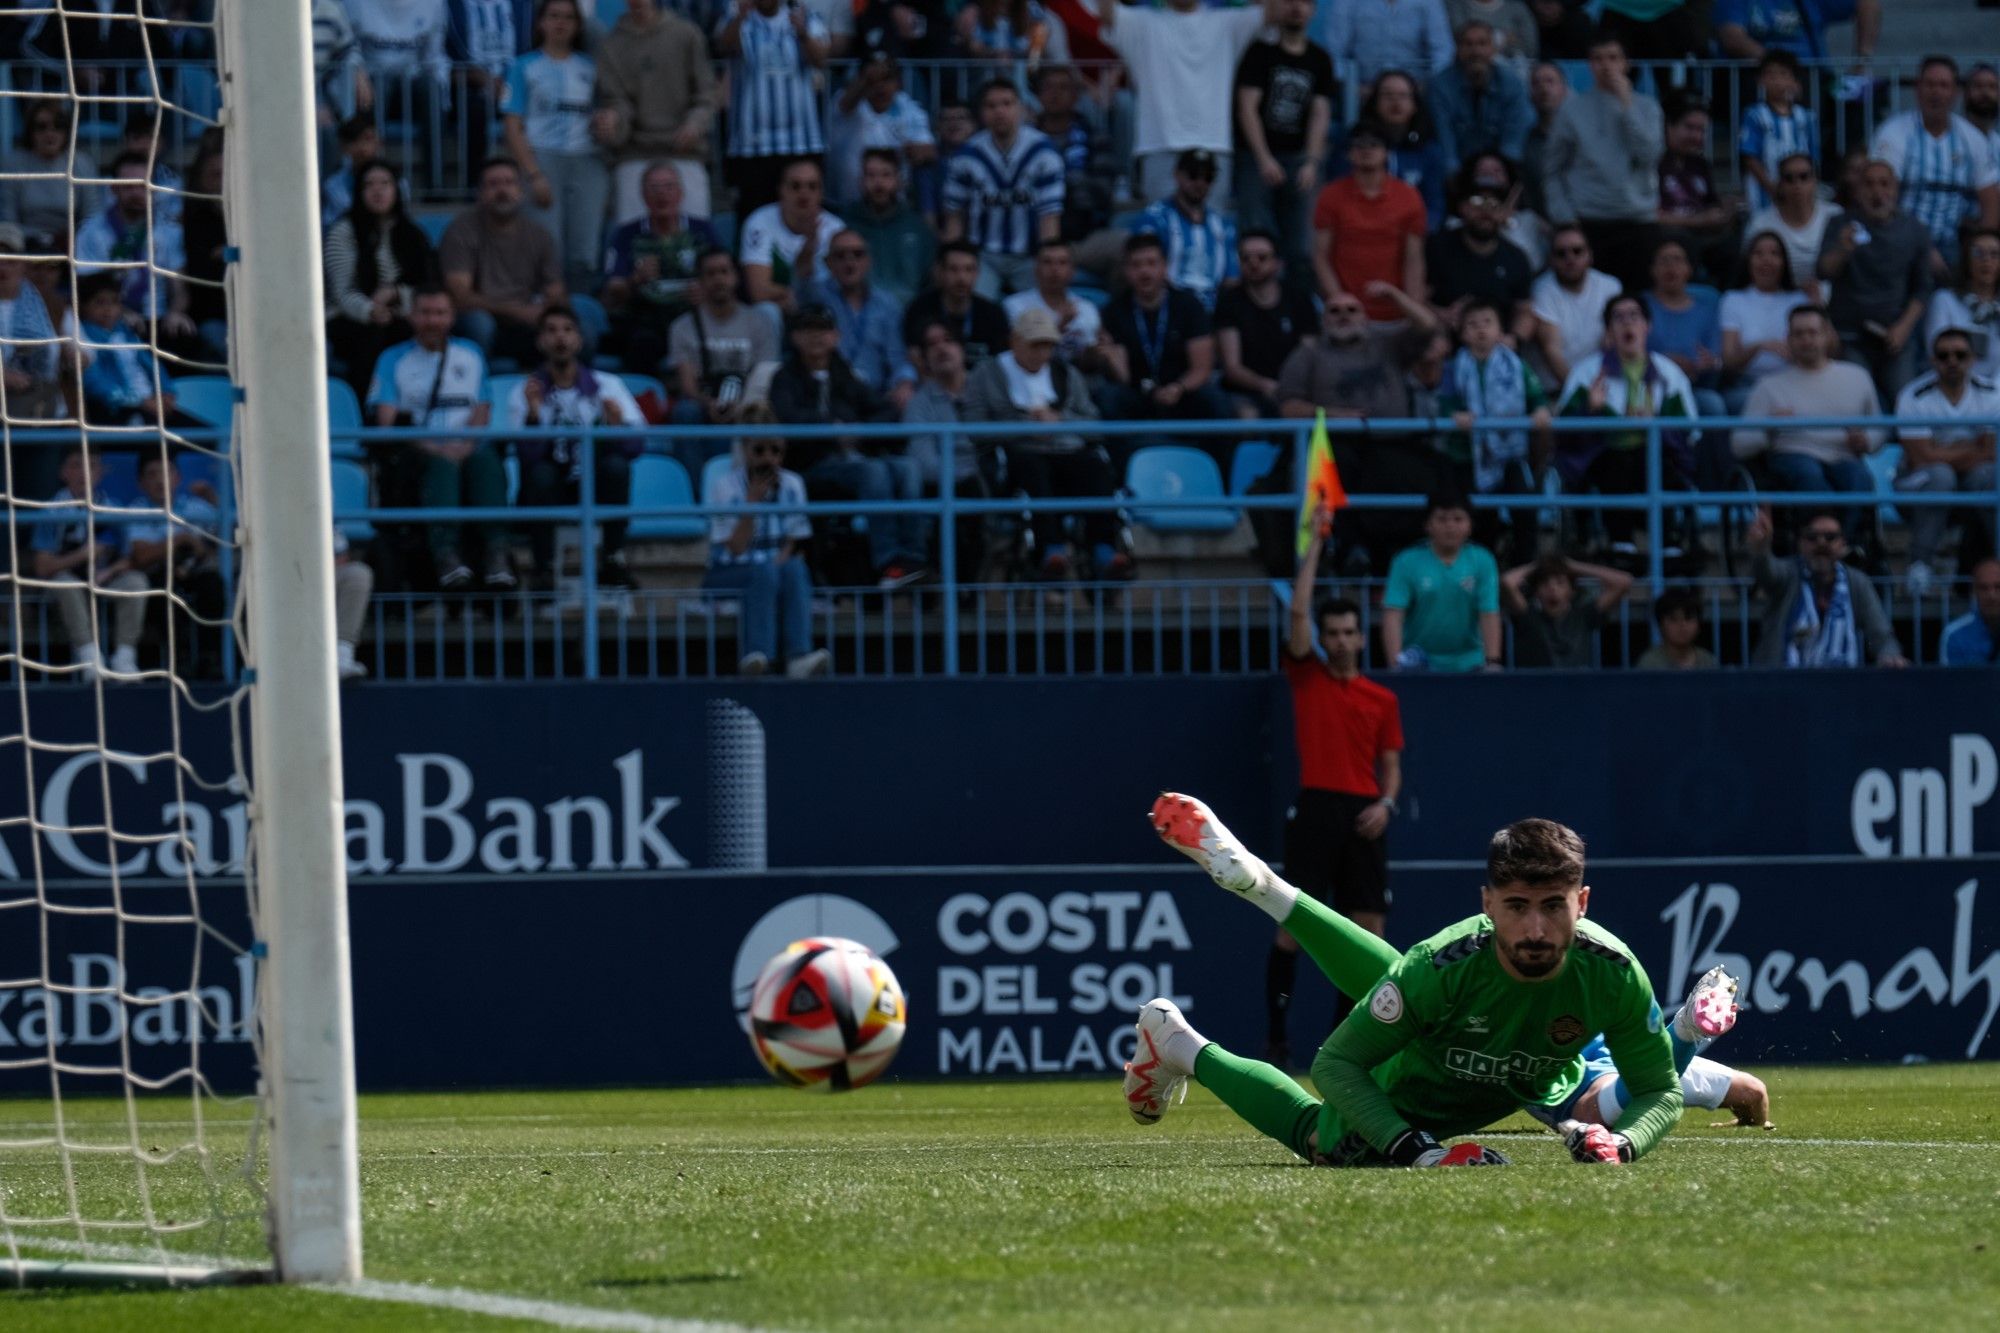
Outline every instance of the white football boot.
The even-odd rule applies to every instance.
[[[1718,965],[1711,968],[1699,978],[1673,1020],[1675,1033],[1690,1043],[1709,1040],[1722,1036],[1732,1029],[1737,1019],[1739,982]]]
[[[1123,1094],[1134,1119],[1142,1125],[1156,1124],[1173,1105],[1184,1100],[1192,1067],[1176,1060],[1171,1052],[1184,1054],[1189,1046],[1198,1054],[1200,1039],[1177,1006],[1167,998],[1155,998],[1142,1007],[1136,1025],[1137,1039],[1132,1060],[1125,1065]]]
[[[1274,879],[1268,866],[1244,846],[1199,798],[1167,791],[1158,797],[1151,810],[1151,822],[1163,842],[1196,861],[1218,886],[1249,899]]]

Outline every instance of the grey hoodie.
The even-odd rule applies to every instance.
[[[1595,89],[1569,97],[1559,110],[1543,156],[1544,187],[1549,219],[1560,224],[1576,220],[1654,222],[1658,211],[1658,162],[1663,151],[1663,113],[1657,100],[1634,91],[1629,107],[1606,93]]]
[[[593,50],[598,72],[596,105],[619,112],[619,126],[611,154],[618,162],[671,156],[671,139],[684,127],[706,135],[716,110],[716,82],[707,40],[694,25],[663,8],[653,26],[641,31],[629,13],[620,17],[606,41]]]

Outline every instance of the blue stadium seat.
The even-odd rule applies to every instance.
[[[101,488],[114,504],[124,506],[138,500],[140,496],[137,480],[137,472],[140,453],[129,449],[100,448],[93,448],[92,459],[102,464],[103,474]],[[157,456],[158,444],[147,450]]]
[[[650,391],[656,393],[662,402],[667,401],[669,395],[665,384],[655,376],[634,372],[626,372],[619,375],[622,381],[635,398],[640,398]]]
[[[230,426],[236,395],[235,387],[228,378],[221,376],[187,376],[175,380],[173,390],[179,410],[211,426],[226,428]],[[227,452],[226,438],[216,447]]]
[[[733,254],[737,253],[738,223],[736,215],[732,212],[715,212],[708,220],[718,247],[729,250]]]
[[[630,503],[634,506],[691,504],[694,499],[686,470],[677,460],[642,454],[632,463]],[[630,540],[697,540],[706,534],[706,523],[698,516],[635,518],[627,529]]]
[[[1240,496],[1247,494],[1250,485],[1268,475],[1277,462],[1282,452],[1279,446],[1266,441],[1254,440],[1239,443],[1231,457],[1229,485],[1229,495]]]
[[[1135,450],[1127,465],[1126,488],[1137,501],[1151,500],[1224,497],[1222,476],[1212,457],[1199,450],[1179,445],[1148,445]],[[1147,510],[1134,507],[1134,519],[1160,532],[1223,533],[1234,529],[1238,521],[1238,511],[1226,508],[1200,509]]]
[[[368,474],[360,464],[344,459],[335,459],[330,462],[333,506],[335,514],[372,507]],[[376,535],[372,524],[362,519],[342,519],[336,523],[352,544],[370,540]]]
[[[205,482],[215,487],[219,492],[225,489],[223,475],[227,470],[227,462],[211,454],[195,450],[184,450],[179,453],[175,460],[182,488],[186,489],[200,482]]]
[[[415,220],[426,235],[434,247],[440,244],[444,233],[456,214],[449,211],[426,210],[415,213]]]
[[[362,427],[363,423],[361,404],[352,386],[345,380],[329,379],[327,386],[328,419],[330,431]],[[329,440],[330,454],[333,458],[359,459],[365,457],[364,447],[358,438],[333,436]]]
[[[512,424],[508,412],[508,406],[513,390],[528,378],[525,374],[517,373],[492,374],[488,378],[488,392],[492,407],[491,423],[498,427]]]

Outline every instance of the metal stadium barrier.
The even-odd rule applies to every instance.
[[[1259,673],[1275,666],[1285,631],[1287,584],[1269,579],[1177,579],[1065,584],[960,581],[957,519],[977,516],[1019,521],[1037,513],[1075,514],[1224,509],[1297,515],[1311,421],[1090,422],[1083,432],[1094,440],[1289,439],[1295,472],[1291,494],[967,499],[951,493],[907,501],[810,501],[802,505],[603,504],[597,498],[593,452],[604,439],[727,443],[744,433],[732,427],[560,427],[453,430],[453,436],[495,441],[567,438],[580,447],[578,503],[568,506],[452,507],[336,506],[337,520],[391,526],[449,521],[594,528],[605,520],[801,513],[816,520],[916,513],[935,522],[938,577],[916,588],[828,587],[815,590],[815,640],[833,643],[860,676]],[[716,630],[733,617],[734,598],[694,588],[625,590],[600,587],[595,562],[585,557],[569,591],[378,595],[369,611],[379,677],[398,680],[619,678],[678,679],[726,675]],[[1654,418],[1619,422],[1647,434],[1647,491],[1628,495],[1546,493],[1525,497],[1539,512],[1644,511],[1648,538],[1644,587],[1653,598],[1670,586],[1694,587],[1703,598],[1712,650],[1726,661],[1749,656],[1752,589],[1746,578],[1669,578],[1664,553],[1670,513],[1689,510],[1726,524],[1758,503],[1781,509],[1882,507],[1990,508],[2000,529],[2000,493],[1691,491],[1665,486],[1660,436],[1687,423]],[[969,443],[1075,431],[1074,424],[897,425],[784,426],[788,440],[940,438],[941,456]],[[1928,641],[1959,604],[1949,584],[1917,597],[1884,580],[1886,610],[1922,630],[1906,648],[1914,662],[1928,661]],[[1448,419],[1328,420],[1330,437],[1433,435],[1452,429]],[[1704,419],[1702,430],[1897,427],[1894,418]],[[1617,647],[1602,664],[1628,665],[1652,639],[1641,608],[1626,600],[1609,631]],[[404,427],[341,431],[375,450],[436,435],[436,430]],[[1351,494],[1353,510],[1422,510],[1422,494]],[[14,431],[14,444],[52,446],[75,442],[65,431]],[[227,431],[192,428],[176,432],[191,444],[226,447]],[[23,527],[68,521],[62,513],[24,507],[14,518]],[[1601,433],[1605,419],[1556,418],[1557,433]],[[1520,495],[1474,495],[1476,511],[1518,507]],[[218,475],[224,530],[234,525],[227,470]],[[1363,593],[1371,621],[1376,582],[1327,580]],[[42,606],[27,633],[47,639],[50,609]],[[1525,429],[1526,419],[1490,419],[1484,428]],[[237,665],[225,652],[223,674],[232,679]]]

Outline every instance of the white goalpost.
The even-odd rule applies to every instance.
[[[303,0],[217,0],[213,23],[109,13],[77,0],[0,0],[0,19],[22,23],[37,57],[0,77],[0,132],[24,145],[0,171],[23,222],[0,224],[0,470],[9,547],[0,557],[0,614],[0,1092],[0,1287],[47,1282],[356,1281],[362,1269],[343,819],[311,6]],[[144,58],[101,63],[80,55],[121,43]],[[202,183],[220,158],[221,193]]]
[[[334,653],[332,523],[310,5],[224,0],[221,57],[226,115],[225,211],[237,256],[232,279],[233,359],[243,394],[239,410],[248,666],[256,673],[251,694],[256,882],[268,952],[262,993],[263,1079],[270,1111],[270,1229],[278,1274],[294,1281],[353,1281],[361,1272],[358,1163],[338,696]]]

